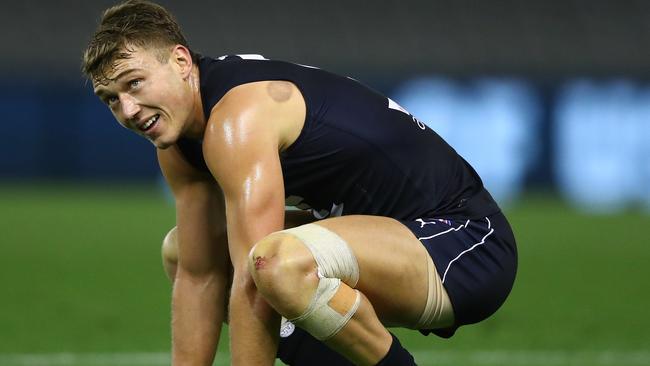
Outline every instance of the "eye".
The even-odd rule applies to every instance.
[[[116,103],[119,99],[117,96],[109,96],[104,99],[104,100],[107,105],[111,106]]]
[[[129,80],[128,86],[129,84],[129,88],[133,89],[139,87],[142,81],[142,79],[134,79],[130,81]]]

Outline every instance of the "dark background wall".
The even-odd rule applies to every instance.
[[[332,0],[323,2],[290,0],[272,1],[160,1],[175,13],[189,39],[196,49],[215,56],[227,53],[264,53],[272,57],[317,64],[323,67],[351,72],[362,71],[381,75],[418,71],[432,71],[465,75],[479,73],[519,73],[529,75],[555,77],[570,74],[624,74],[647,77],[650,73],[650,2],[641,0],[502,0],[490,1],[468,0],[399,1],[395,0],[355,1]],[[70,0],[53,2],[33,1],[3,2],[0,17],[4,44],[0,66],[5,77],[25,73],[40,77],[76,79],[80,53],[91,34],[102,10],[114,2]]]
[[[176,15],[193,47],[203,54],[215,56],[232,53],[261,53],[268,57],[315,65],[354,77],[389,94],[402,81],[417,75],[440,75],[460,82],[486,76],[512,76],[525,79],[536,89],[542,109],[538,138],[545,142],[541,162],[532,174],[534,182],[553,183],[550,168],[552,154],[549,139],[552,123],[550,110],[559,87],[565,80],[577,77],[604,79],[622,76],[635,82],[647,80],[650,73],[650,2],[639,0],[608,1],[602,0],[509,0],[487,1],[469,0],[399,1],[395,0],[351,1],[207,1],[160,1]],[[0,178],[11,180],[28,178],[97,179],[154,178],[157,174],[153,150],[148,144],[120,129],[105,109],[92,95],[89,85],[79,73],[80,56],[93,31],[103,9],[113,1],[54,1],[3,2],[0,14],[0,32],[3,36],[3,48],[0,60],[0,113],[3,142],[0,146]]]

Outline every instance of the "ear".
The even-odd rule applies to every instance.
[[[183,79],[187,79],[190,75],[192,70],[193,63],[191,53],[188,48],[182,45],[175,45],[171,51],[170,61],[174,63],[177,67]]]

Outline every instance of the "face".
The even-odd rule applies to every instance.
[[[119,60],[115,67],[106,75],[110,80],[104,84],[95,82],[94,87],[95,94],[108,106],[119,123],[124,127],[146,138],[159,148],[164,149],[175,143],[191,121],[195,114],[195,107],[192,80],[192,69],[191,56],[183,47],[174,47],[166,63],[161,63],[157,57],[160,51],[135,48],[128,59]]]

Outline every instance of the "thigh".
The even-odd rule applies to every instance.
[[[505,216],[500,212],[487,217],[476,219],[454,220],[434,218],[402,222],[416,234],[435,263],[441,281],[453,305],[456,326],[478,322],[490,316],[502,305],[510,292],[515,278],[517,266],[517,255],[515,239]]]
[[[357,259],[359,267],[359,280],[356,287],[368,297],[381,321],[386,325],[403,326],[410,326],[417,322],[423,311],[427,300],[429,282],[427,269],[428,253],[421,243],[407,227],[398,221],[387,217],[354,215],[321,220],[315,223],[336,233],[348,243]]]

